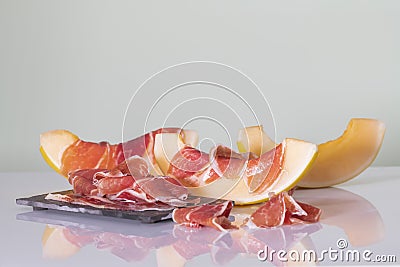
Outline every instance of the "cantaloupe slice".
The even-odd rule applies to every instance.
[[[65,164],[72,162],[79,163],[80,168],[92,168],[102,163],[102,168],[113,168],[109,165],[116,164],[112,157],[113,155],[118,156],[122,153],[108,153],[104,143],[86,142],[81,140],[74,134],[66,130],[53,130],[40,134],[40,152],[47,163],[57,172],[67,177],[68,172],[75,170],[70,168],[75,164]],[[193,130],[181,130],[178,128],[165,129],[167,130],[174,131],[176,135],[180,135],[180,141],[194,147],[198,144],[198,134]],[[153,156],[153,147],[149,148],[143,148],[143,155],[139,155],[145,158],[151,163],[155,163]],[[123,151],[123,144],[109,145],[109,149]],[[141,149],[141,145],[144,140],[140,137],[132,141],[137,140],[138,149]],[[157,166],[153,166],[155,174],[161,174]],[[96,155],[96,150],[101,151],[100,155]],[[68,154],[68,160],[66,160],[64,154]],[[69,153],[71,148],[75,148]],[[153,143],[149,142],[148,146]],[[70,146],[74,144],[74,147]]]
[[[292,188],[302,177],[308,170],[308,168],[312,165],[317,153],[317,146],[314,144],[300,140],[288,138],[282,143],[284,152],[281,170],[275,181],[270,187],[251,193],[243,177],[232,178],[228,177],[221,177],[214,182],[204,186],[190,188],[191,193],[195,195],[214,198],[221,198],[235,201],[235,205],[244,205],[258,203],[268,200],[270,193],[274,193],[277,194],[285,190]]]
[[[244,128],[239,131],[238,139],[237,144],[239,152],[243,153],[247,152],[251,152],[259,156],[275,147],[277,144],[263,131],[263,126],[253,126]]]
[[[66,148],[68,147],[76,141],[80,139],[77,136],[69,131],[65,130],[53,130],[40,134],[40,151],[43,157],[50,167],[51,166],[56,172],[60,173],[61,161],[62,156]]]
[[[158,165],[163,173],[166,174],[170,166],[171,161],[175,154],[179,152],[185,145],[179,133],[162,133],[155,136],[154,150],[154,154]]]
[[[346,130],[339,138],[319,145],[318,148],[319,153],[313,165],[310,170],[297,185],[309,188],[327,187],[345,182],[357,176],[368,167],[373,162],[377,155],[383,142],[385,131],[385,126],[383,122],[373,119],[360,119],[356,118],[350,120]]]

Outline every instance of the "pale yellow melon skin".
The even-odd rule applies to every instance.
[[[57,172],[61,174],[60,169],[61,163],[61,159],[64,152],[69,146],[79,139],[79,137],[69,131],[65,130],[53,130],[40,134],[40,152],[46,162],[51,167]]]
[[[309,188],[316,188],[333,186],[347,181],[357,176],[369,166],[375,159],[379,151],[383,141],[385,132],[385,126],[383,122],[373,119],[365,119],[355,118],[350,120],[346,130],[340,137],[334,140],[318,145],[318,154],[316,160],[309,170],[298,183],[299,186]]]

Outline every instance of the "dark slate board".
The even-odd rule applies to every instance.
[[[101,208],[97,208],[85,205],[81,205],[69,203],[53,200],[48,200],[44,198],[49,194],[43,194],[30,197],[16,199],[16,203],[19,205],[24,205],[33,207],[33,210],[54,210],[65,211],[75,213],[79,213],[96,215],[103,216],[122,218],[134,220],[138,220],[144,223],[153,223],[165,220],[171,219],[173,209],[164,211],[151,210],[141,211],[131,211],[117,210]],[[68,191],[56,192],[52,194],[68,194],[73,192],[69,189]]]

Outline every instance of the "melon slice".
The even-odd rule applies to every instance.
[[[62,156],[65,150],[72,144],[79,139],[76,135],[66,130],[53,130],[40,134],[40,151],[43,157],[50,167],[51,166],[56,172],[60,173],[61,161]]]
[[[251,152],[259,156],[264,153],[274,148],[277,144],[263,131],[263,126],[253,126],[244,128],[239,131],[238,139],[237,144],[239,152],[243,153],[247,152]]]
[[[163,133],[155,135],[154,152],[155,158],[159,167],[164,174],[167,174],[170,164],[174,155],[180,151],[185,145],[180,134],[178,133]]]
[[[184,129],[186,130],[182,130],[183,134],[183,142],[187,145],[191,146],[192,147],[196,147],[198,144],[199,137],[197,132],[194,130],[188,130]]]
[[[315,158],[317,153],[317,146],[314,144],[300,140],[288,138],[282,143],[284,153],[281,170],[274,183],[261,191],[249,192],[249,189],[244,178],[233,178],[221,177],[214,182],[205,186],[190,188],[191,193],[195,195],[214,198],[221,198],[234,201],[236,205],[242,205],[259,203],[268,200],[271,192],[277,194],[283,191],[288,190],[296,184],[308,170]]]
[[[80,169],[91,168],[105,168],[110,169],[123,159],[123,154],[124,144],[120,144],[111,145],[104,142],[98,143],[92,142],[88,142],[81,140],[74,134],[66,130],[53,130],[40,134],[40,152],[47,163],[57,172],[66,177],[69,171],[74,171],[77,164]],[[151,134],[160,135],[155,133],[165,130],[168,132],[174,132],[174,134],[181,134],[180,141],[191,146],[196,146],[198,142],[198,134],[192,130],[181,130],[178,128],[167,128],[157,130],[132,140],[126,142],[136,154],[145,158],[151,163],[155,163],[153,155],[153,142],[149,142],[147,137]],[[158,176],[161,172],[155,164],[152,169]],[[146,143],[147,148],[142,145]]]
[[[315,162],[309,172],[303,178],[298,185],[303,187],[312,188],[326,187],[336,185],[347,181],[357,176],[368,167],[369,167],[376,157],[379,151],[383,141],[385,132],[385,126],[383,122],[373,119],[351,119],[344,133],[337,139],[319,145],[318,148],[319,153]]]

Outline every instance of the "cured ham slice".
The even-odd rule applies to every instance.
[[[61,161],[61,165],[60,170],[63,175],[67,176],[70,170],[89,169],[111,169],[116,167],[118,163],[123,161],[124,159],[122,151],[122,148],[117,145],[111,145],[107,142],[94,143],[81,140],[77,140],[66,149],[63,154]],[[112,155],[116,156],[113,158],[109,157]],[[83,159],[81,155],[86,155]]]
[[[172,217],[174,221],[179,224],[191,227],[197,227],[208,226],[216,229],[220,231],[226,231],[230,229],[236,229],[238,228],[230,223],[228,217],[233,206],[233,203],[230,201],[224,201],[223,203],[211,204],[206,204],[201,206],[186,208],[175,209],[173,212]]]
[[[178,152],[172,159],[167,175],[175,178],[181,182],[185,187],[202,187],[212,183],[222,177],[230,179],[243,179],[247,188],[250,193],[259,192],[263,192],[275,184],[278,180],[277,178],[281,172],[282,163],[284,156],[283,145],[280,144],[271,150],[263,154],[259,157],[252,153],[247,153],[241,154],[233,151],[229,148],[221,145],[216,146],[208,154],[191,147],[185,147]],[[226,187],[225,193],[231,189]]]
[[[188,192],[186,188],[181,185],[175,178],[159,176],[155,177],[149,175],[148,165],[144,159],[138,156],[134,156],[120,164],[113,170],[94,169],[86,170],[80,170],[70,173],[69,180],[74,189],[74,193],[84,196],[94,196],[106,198],[110,200],[123,201],[134,203],[141,202],[153,203],[159,201],[175,206],[182,206],[188,197]]]
[[[66,195],[58,194],[48,194],[46,197],[47,200],[53,200],[65,202],[73,204],[82,205],[103,209],[122,210],[136,211],[155,210],[163,211],[167,210],[171,210],[174,208],[169,205],[165,203],[159,202],[155,202],[151,203],[144,201],[135,201],[135,202],[120,200],[111,200],[107,198],[103,197],[91,196],[84,196],[73,194]]]
[[[250,218],[255,225],[259,227],[271,227],[283,225],[285,217],[286,209],[285,201],[283,194],[279,194],[273,197],[262,206],[253,213]]]
[[[97,172],[102,171],[106,171],[108,170],[96,169],[87,169],[83,170],[80,170],[70,173],[69,178],[69,182],[73,187],[74,191],[76,194],[85,195],[90,195],[94,193],[94,192],[97,188],[98,187],[93,184],[93,178],[96,174]]]
[[[162,133],[180,133],[184,138],[184,131],[179,128],[162,128],[143,135],[134,139],[121,143],[113,145],[107,142],[103,142],[97,143],[84,141],[79,139],[67,147],[63,153],[61,160],[60,172],[67,177],[69,172],[81,169],[113,169],[126,159],[136,155],[136,156],[145,157],[151,165],[151,170],[153,174],[160,174],[153,152],[155,135]]]
[[[255,192],[258,190],[263,190],[271,186],[275,181],[281,170],[282,162],[284,153],[283,152],[282,144],[280,144],[271,150],[264,153],[258,158],[250,158],[246,168],[246,181],[250,192]]]
[[[281,192],[281,193],[270,198],[264,205],[259,208],[251,215],[250,220],[258,227],[271,227],[280,226],[286,224],[291,224],[307,222],[313,223],[319,221],[321,211],[319,208],[303,203],[297,203],[292,196],[291,196],[286,192]]]
[[[188,193],[187,189],[180,184],[174,179],[170,177],[148,177],[150,178],[145,178],[137,181],[137,183],[141,189],[151,196],[159,201],[173,205],[179,205],[183,203],[188,197]]]
[[[134,177],[146,177],[150,175],[149,167],[148,164],[142,157],[138,156],[132,156],[127,159],[118,165],[117,168],[121,173],[125,174],[129,174],[133,176]]]
[[[209,154],[200,151],[194,148],[186,147],[180,150],[173,158],[169,169],[167,175],[175,178],[185,186],[190,187],[199,187],[213,182],[223,176],[230,178],[241,176],[244,172],[246,161],[246,159],[244,155],[237,153],[226,147],[220,145],[213,148]]]
[[[306,214],[304,215],[302,215],[294,214],[293,217],[300,219],[300,220],[312,223],[319,221],[322,211],[318,208],[306,203],[298,202],[299,206],[304,210]]]
[[[239,153],[235,152],[229,148],[221,145],[219,145],[212,149],[210,153],[211,154],[210,158],[211,166],[217,177],[211,175],[208,179],[204,179],[206,183],[210,183],[220,177],[224,176],[230,178],[240,177],[244,174],[245,166],[247,160],[245,156]]]
[[[173,158],[167,173],[167,175],[170,175],[177,179],[185,186],[192,187],[199,186],[200,182],[198,178],[195,174],[199,172],[209,165],[209,155],[194,148],[187,146],[179,151]]]
[[[142,157],[134,156],[116,166],[113,170],[103,169],[91,169],[79,170],[69,173],[69,181],[73,188],[75,193],[83,195],[92,195],[103,196],[109,194],[115,194],[125,189],[132,187],[135,181],[131,173],[139,178],[147,176],[149,174],[147,162]]]
[[[125,189],[129,188],[133,186],[135,182],[134,178],[130,175],[125,175],[118,171],[108,171],[104,172],[99,172],[94,175],[93,180],[93,184],[97,186],[97,190],[92,191],[99,196],[104,196],[110,194],[115,194]]]

